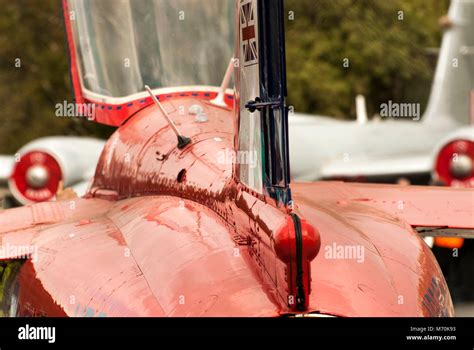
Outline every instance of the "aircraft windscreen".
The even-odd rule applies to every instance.
[[[194,85],[219,86],[233,53],[234,45],[234,0],[68,0],[70,21],[72,25],[83,87],[96,94],[112,97],[123,97],[144,91],[144,84],[154,88],[187,86]]]

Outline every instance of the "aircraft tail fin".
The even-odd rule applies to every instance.
[[[465,125],[473,122],[474,94],[474,0],[452,0],[448,16],[448,20],[444,23],[447,28],[444,35],[430,97],[424,119],[430,121],[448,118],[458,123]]]

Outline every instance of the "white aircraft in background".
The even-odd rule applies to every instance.
[[[457,186],[474,186],[474,0],[453,0],[449,12],[449,26],[444,35],[434,80],[428,106],[422,118],[414,114],[416,107],[409,104],[400,106],[388,101],[386,105],[381,107],[381,112],[399,112],[411,112],[412,119],[392,117],[387,120],[378,120],[368,121],[363,105],[357,102],[358,121],[341,121],[326,117],[295,114],[289,118],[290,148],[291,169],[293,178],[299,181],[312,181],[320,179],[333,179],[374,182],[395,182],[402,178],[421,184],[427,184],[432,177],[438,183]]]
[[[38,138],[25,145],[13,156],[0,156],[0,186],[8,187],[10,194],[14,199],[14,203],[9,203],[5,206],[24,205],[36,202],[48,201],[54,199],[58,191],[60,192],[65,188],[70,188],[78,195],[83,195],[87,189],[89,180],[93,177],[97,163],[105,143],[104,141],[92,138],[63,136]]]

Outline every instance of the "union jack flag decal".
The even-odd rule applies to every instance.
[[[255,5],[253,0],[251,0],[241,4],[240,10],[241,32],[241,39],[244,61],[242,65],[247,66],[259,63],[258,62],[258,49],[256,31],[256,17],[257,15]]]

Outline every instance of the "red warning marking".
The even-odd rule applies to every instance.
[[[243,39],[244,41],[248,41],[254,39],[255,39],[255,26],[252,25],[252,26],[247,27],[242,29],[242,33]]]

